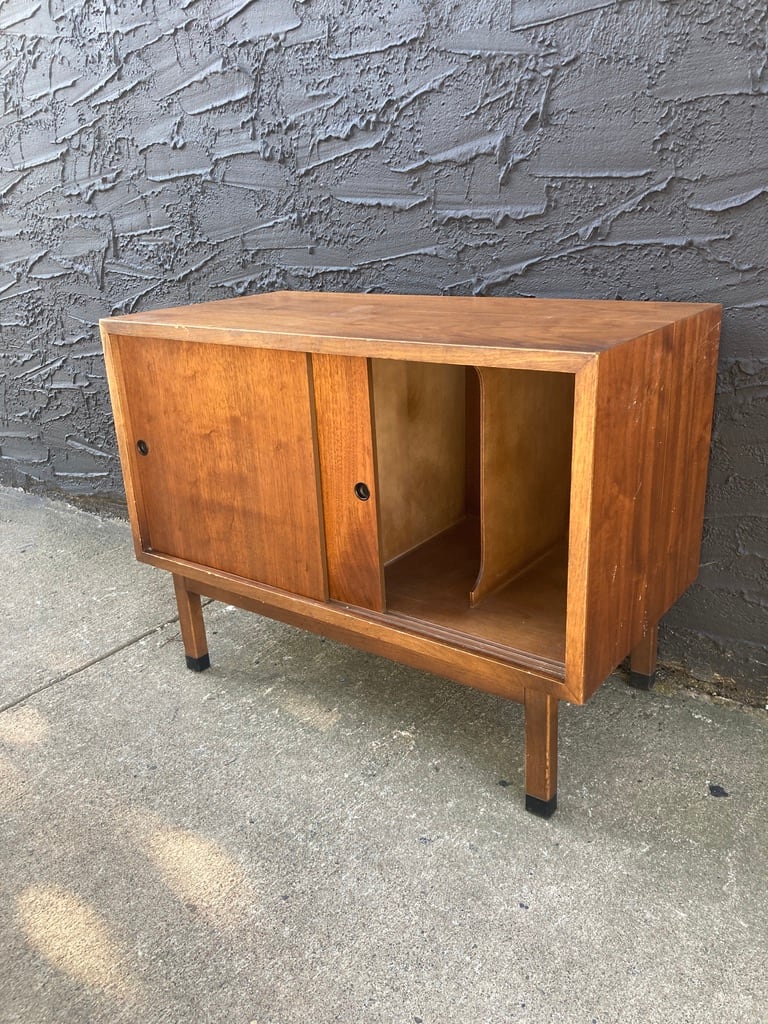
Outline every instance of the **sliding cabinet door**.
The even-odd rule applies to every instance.
[[[326,598],[325,566],[313,400],[308,358],[306,354],[157,338],[115,337],[107,340],[117,405],[122,411],[117,421],[123,458],[133,485],[140,547],[146,551],[168,555],[317,599]]]

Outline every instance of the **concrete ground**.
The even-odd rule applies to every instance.
[[[603,1024],[768,1021],[768,715],[706,700],[666,681],[653,693],[635,692],[613,677],[585,708],[561,706],[560,809],[548,823],[524,812],[522,708],[222,605],[206,609],[213,668],[199,675],[186,671],[168,575],[134,562],[128,526],[16,491],[0,489],[0,558],[3,649],[0,671],[0,1020],[5,1024],[156,1024],[326,1024],[505,1024],[509,1022]]]

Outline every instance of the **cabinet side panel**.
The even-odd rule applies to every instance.
[[[662,557],[655,562],[656,576],[650,595],[649,619],[655,623],[697,576],[699,568],[717,367],[720,320],[713,314],[700,316],[701,325],[687,320],[675,325],[673,342],[674,390],[667,400],[665,423],[665,460],[659,460],[656,488],[661,515],[657,515],[658,533],[654,538],[651,555],[659,551]]]
[[[478,367],[481,389],[480,416],[480,492],[481,568],[470,598],[473,605],[520,572],[566,536],[568,526],[574,391],[573,376],[565,374]]]
[[[373,429],[370,390],[369,360],[363,358],[314,354],[312,360],[326,543],[329,595],[334,600],[379,611],[384,608],[383,571],[380,553],[377,506],[378,496],[373,445]],[[362,501],[355,493],[356,484],[366,484],[371,495]]]
[[[123,337],[113,340],[118,347],[124,398],[132,435],[125,443],[145,525],[143,549],[174,556],[321,600],[326,592],[318,475],[307,355],[296,352],[277,352],[155,338]],[[146,455],[137,454],[138,440],[145,442]]]
[[[711,422],[719,320],[715,311],[708,311],[600,355],[595,403],[593,472],[587,546],[584,682],[583,698],[589,695],[631,650],[646,637],[666,611],[694,579],[698,568]]]

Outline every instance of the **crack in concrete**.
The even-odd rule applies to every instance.
[[[178,624],[179,619],[177,615],[171,618],[153,626],[136,636],[132,637],[85,662],[53,678],[24,694],[0,706],[0,714],[24,703],[32,697],[49,689],[118,654],[170,625]],[[213,602],[209,601],[203,601],[204,607]]]

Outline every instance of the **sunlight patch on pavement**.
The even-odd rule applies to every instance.
[[[95,910],[71,891],[55,885],[35,885],[25,890],[16,900],[17,916],[27,943],[54,966],[90,988],[104,990],[125,999],[132,999],[138,993],[138,984],[130,976],[125,967],[126,954],[114,937],[109,926]]]

